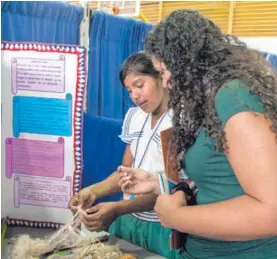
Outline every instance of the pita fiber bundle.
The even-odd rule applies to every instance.
[[[120,259],[123,255],[118,246],[106,245],[100,242],[94,237],[87,237],[80,231],[78,227],[81,223],[82,214],[86,212],[80,209],[74,216],[70,223],[65,225],[52,235],[43,239],[37,238],[32,238],[28,235],[23,235],[18,237],[13,240],[14,244],[11,253],[11,259],[39,259],[45,254],[49,252],[56,251],[65,248],[73,248],[72,256],[58,255],[53,255],[47,258],[55,259],[69,258],[80,259]]]

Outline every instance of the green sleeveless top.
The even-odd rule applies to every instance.
[[[195,182],[198,188],[197,199],[198,204],[205,204],[214,203],[242,195],[244,192],[225,154],[221,152],[216,152],[214,148],[214,142],[210,137],[206,136],[204,128],[197,138],[195,143],[184,156],[184,160],[186,165],[185,171],[190,178]],[[238,242],[229,242],[221,241],[190,235],[189,234],[186,246],[186,251],[180,257],[187,259],[266,259],[277,258],[277,237],[268,239]],[[238,113],[245,111],[264,112],[263,106],[258,96],[251,95],[248,87],[239,80],[234,80],[227,83],[218,90],[215,100],[215,107],[218,115],[222,123],[223,128],[230,117]]]

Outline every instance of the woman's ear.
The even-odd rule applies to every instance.
[[[162,71],[168,70],[167,69],[164,62],[162,62],[160,64],[161,68],[161,72]]]
[[[161,73],[162,81],[162,87],[165,88],[171,88],[170,81],[171,77],[171,73],[167,68],[164,62],[160,62]]]
[[[171,74],[168,70],[164,70],[161,76],[162,78],[162,87],[165,88],[170,88],[171,90],[170,78],[171,80]]]
[[[165,63],[157,60],[155,59],[152,60],[154,66],[156,70],[160,72],[160,75],[162,79],[162,84],[161,84],[163,88],[169,88],[171,87],[170,82],[171,74],[166,67]]]

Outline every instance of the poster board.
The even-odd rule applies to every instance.
[[[80,190],[82,169],[82,138],[83,104],[86,81],[86,49],[79,46],[30,43],[24,43],[2,42],[1,89],[2,114],[1,121],[2,126],[1,147],[2,154],[1,158],[2,202],[2,217],[9,217],[8,225],[24,225],[36,227],[56,227],[67,222],[73,216],[67,206],[71,196]]]

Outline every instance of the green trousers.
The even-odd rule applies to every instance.
[[[120,238],[130,242],[147,250],[169,259],[179,259],[179,251],[175,250],[170,250],[170,239],[171,229],[163,228],[160,223],[156,222],[150,222],[138,219],[132,215],[124,215],[117,218],[110,227],[109,230],[110,233]]]

